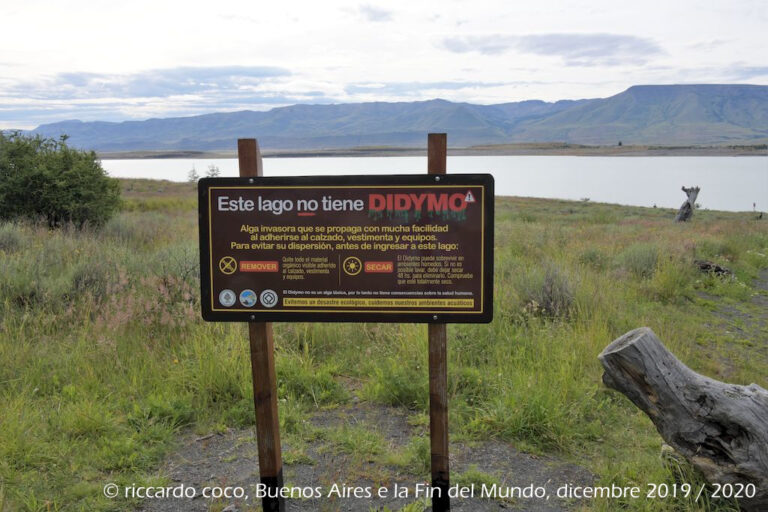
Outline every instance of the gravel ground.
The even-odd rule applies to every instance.
[[[393,466],[384,466],[338,450],[325,441],[312,441],[305,449],[308,460],[284,466],[285,483],[294,486],[322,486],[324,495],[333,483],[372,488],[374,496],[370,498],[331,498],[286,500],[287,511],[348,511],[397,510],[415,501],[414,486],[425,481]],[[495,500],[472,498],[452,500],[452,510],[467,511],[524,510],[529,511],[561,511],[570,509],[572,504],[556,498],[555,491],[561,485],[590,485],[595,478],[585,469],[550,456],[539,456],[518,452],[511,444],[495,441],[478,443],[451,443],[450,471],[455,475],[472,468],[493,476],[501,486],[528,487],[546,487],[551,499],[533,499]],[[170,477],[172,487],[182,484],[195,487],[200,493],[204,486],[241,486],[250,494],[259,480],[255,433],[253,428],[208,436],[184,435],[178,451],[167,462],[161,473]],[[408,410],[365,404],[359,404],[317,413],[312,419],[314,426],[326,429],[347,426],[368,428],[378,431],[390,450],[406,446],[412,435],[419,435],[425,428],[408,425]],[[260,510],[259,500],[212,500],[199,496],[195,498],[147,500],[140,509],[147,512],[196,511],[233,511]],[[410,489],[410,499],[397,498],[391,495],[394,484]],[[381,485],[391,490],[388,498],[376,498],[376,491]],[[480,495],[479,486],[474,493]]]

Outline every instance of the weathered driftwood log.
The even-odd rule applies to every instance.
[[[607,346],[599,356],[605,371],[603,381],[607,386],[623,393],[652,420],[662,438],[696,467],[710,483],[729,484],[754,484],[757,493],[753,498],[739,500],[743,509],[755,511],[768,511],[768,391],[754,384],[745,386],[723,383],[698,374],[686,366],[667,350],[651,329],[644,327],[630,331]]]
[[[686,222],[692,217],[697,197],[701,187],[695,187],[687,188],[683,186],[682,190],[687,194],[687,198],[680,208],[675,218],[675,222]]]

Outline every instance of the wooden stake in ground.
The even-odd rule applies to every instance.
[[[283,484],[282,464],[277,403],[276,378],[274,358],[274,346],[272,324],[263,322],[252,322],[248,324],[256,421],[260,480],[268,488],[267,496],[262,499],[263,510],[267,512],[285,512],[284,498],[268,496],[278,496]],[[256,139],[238,139],[239,172],[241,177],[254,177],[263,176],[263,168],[262,159]]]
[[[448,418],[447,399],[447,337],[445,324],[428,324],[429,359],[430,432],[431,448],[431,465],[432,487],[439,490],[432,497],[432,511],[439,512],[450,510],[450,501],[448,496],[449,484]],[[440,175],[446,175],[447,145],[447,134],[430,133],[428,137],[428,173],[438,180]]]
[[[711,484],[732,485],[719,494],[733,497],[740,488],[740,506],[744,511],[768,511],[768,391],[754,384],[745,386],[723,383],[696,373],[686,366],[667,350],[651,329],[644,327],[626,333],[606,347],[599,356],[605,371],[602,379],[606,385],[623,393],[651,419],[663,439],[700,471]]]
[[[687,194],[687,198],[680,208],[675,218],[675,222],[686,222],[692,217],[697,197],[701,187],[692,187],[690,188],[682,187],[682,190]]]

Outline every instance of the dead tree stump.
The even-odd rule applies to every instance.
[[[675,222],[686,222],[692,217],[697,197],[701,187],[695,187],[687,188],[683,186],[682,190],[687,194],[687,198],[680,208],[675,218]]]
[[[754,384],[745,386],[723,383],[698,374],[686,366],[667,350],[650,328],[643,327],[628,332],[608,345],[598,357],[605,370],[603,381],[607,386],[623,393],[652,420],[662,438],[699,470],[710,483],[729,484],[754,484],[757,490],[754,498],[738,500],[745,511],[768,511],[768,391]]]

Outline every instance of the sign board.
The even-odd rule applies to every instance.
[[[199,181],[202,315],[208,321],[301,321],[466,323],[491,322],[492,314],[494,180],[490,174],[442,175],[208,178]]]

